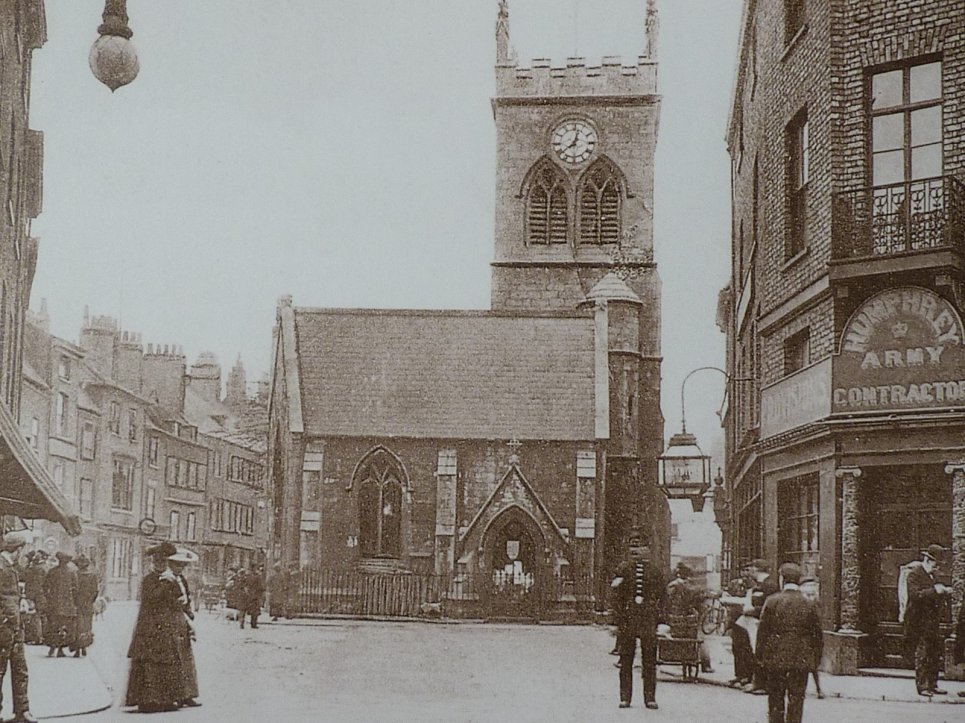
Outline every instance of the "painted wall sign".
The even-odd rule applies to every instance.
[[[819,362],[809,366],[763,389],[761,403],[761,437],[765,439],[824,418],[831,413],[831,359],[827,358]]]
[[[954,306],[936,293],[920,287],[901,287],[881,292],[864,303],[850,318],[842,333],[839,353],[835,360],[833,374],[832,408],[834,412],[859,412],[959,406],[965,406],[965,351],[962,321]]]

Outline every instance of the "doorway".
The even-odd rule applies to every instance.
[[[486,534],[486,561],[489,573],[487,581],[489,610],[492,617],[511,618],[535,618],[539,616],[541,587],[542,559],[544,552],[543,536],[534,520],[519,508],[513,507],[503,512],[494,520]]]

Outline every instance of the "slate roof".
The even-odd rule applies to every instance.
[[[420,438],[594,440],[594,332],[592,318],[563,316],[522,317],[501,315],[490,312],[316,309],[294,308],[298,380],[305,434],[321,436],[388,436]]]

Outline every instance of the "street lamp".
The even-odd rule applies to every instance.
[[[685,430],[672,436],[665,451],[658,459],[660,468],[659,485],[669,499],[690,499],[694,512],[702,512],[704,505],[704,495],[710,488],[710,457],[702,452],[694,435]]]
[[[710,456],[703,453],[698,444],[695,435],[687,432],[685,418],[685,386],[688,379],[698,371],[713,370],[721,372],[726,378],[731,379],[724,370],[711,366],[706,366],[692,370],[684,379],[681,386],[681,432],[672,436],[664,453],[658,458],[659,472],[658,484],[669,499],[690,499],[694,512],[702,512],[705,502],[705,494],[711,489]]]
[[[128,24],[128,17],[126,9],[126,0],[106,0],[102,16],[103,22],[98,28],[99,38],[93,43],[89,56],[89,64],[95,77],[110,88],[112,92],[134,80],[139,73],[139,63],[135,48],[130,39],[133,33]]]

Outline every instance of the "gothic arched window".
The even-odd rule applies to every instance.
[[[404,474],[396,460],[383,449],[378,449],[369,455],[358,468],[356,475],[358,483],[359,543],[360,552],[363,557],[401,557],[402,545],[402,510]]]
[[[586,171],[580,183],[579,198],[580,244],[610,244],[619,242],[621,230],[621,218],[623,191],[621,179],[613,165],[602,158]]]
[[[552,162],[545,161],[533,173],[529,186],[527,200],[527,238],[529,244],[555,244],[567,242],[568,218],[568,200],[566,190],[567,178]]]

